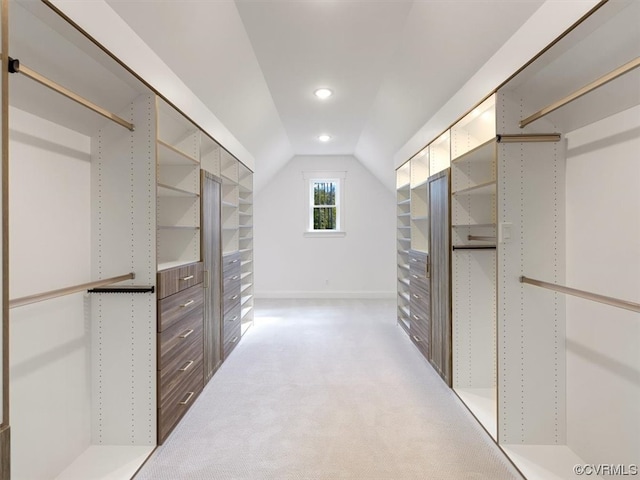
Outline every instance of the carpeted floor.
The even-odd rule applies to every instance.
[[[255,324],[216,374],[171,436],[153,455],[136,476],[135,480],[327,480],[522,479],[449,388],[442,382],[396,323],[394,300],[260,300],[256,303]]]

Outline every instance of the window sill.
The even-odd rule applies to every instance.
[[[309,238],[333,238],[342,237],[346,236],[346,231],[338,231],[333,230],[329,231],[307,231],[303,233],[303,236]]]

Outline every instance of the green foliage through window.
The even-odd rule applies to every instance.
[[[337,230],[336,188],[336,182],[314,182],[313,230]]]

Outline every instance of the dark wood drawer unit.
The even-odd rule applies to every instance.
[[[241,322],[240,318],[241,308],[239,301],[237,304],[226,313],[224,317],[223,332],[223,353],[225,360],[239,342],[241,335]]]
[[[223,256],[223,286],[222,291],[223,313],[223,356],[225,360],[239,342],[241,337],[241,262],[239,252]]]
[[[158,367],[157,380],[158,390],[157,395],[158,403],[158,444],[162,443],[170,433],[201,391],[204,383],[203,353],[204,343],[203,323],[204,315],[204,296],[202,262],[188,265],[162,271],[158,273],[159,294],[157,327],[158,333]]]
[[[158,298],[161,299],[167,297],[192,286],[202,283],[203,279],[203,266],[202,262],[198,262],[192,264],[165,270],[158,272]]]
[[[428,255],[423,252],[419,252],[412,250],[409,253],[410,277],[410,325],[409,334],[413,342],[427,359],[429,358],[431,335],[430,302],[430,296],[429,279],[427,276],[427,267]]]

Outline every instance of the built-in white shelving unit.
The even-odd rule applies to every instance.
[[[497,439],[496,314],[496,227],[496,128],[495,97],[491,96],[451,127],[452,241],[454,248],[452,256],[452,304],[453,388],[493,438]],[[472,248],[481,246],[488,248]]]
[[[640,375],[640,359],[636,353],[639,331],[638,313],[518,281],[521,276],[640,304],[640,179],[637,153],[640,148],[640,32],[640,4],[636,2],[606,2],[594,13],[500,89],[497,95],[499,137],[528,135],[533,140],[540,134],[559,134],[561,141],[526,141],[498,144],[498,217],[499,231],[498,272],[498,319],[499,437],[501,446],[529,480],[574,478],[573,466],[586,464],[635,465],[640,449],[640,383],[629,380]]]
[[[156,101],[157,115],[157,136],[156,145],[157,167],[157,236],[158,270],[200,261],[200,131],[181,114],[163,100],[158,97]]]
[[[156,274],[156,114],[154,93],[42,2],[11,2],[9,13],[10,50],[2,53],[20,60],[20,64],[88,100],[79,104],[20,73],[12,74],[9,90],[10,246],[8,289],[12,299],[134,273],[136,278],[123,282],[127,285],[154,286]],[[129,479],[156,446],[156,293],[89,293],[84,291],[10,309],[10,331],[11,477],[17,479],[104,479],[110,471]],[[106,109],[125,124],[109,120],[87,106],[89,102]],[[167,157],[176,153],[162,146]]]
[[[409,257],[409,251],[411,247],[411,163],[407,162],[396,171],[397,205],[397,252],[398,274],[398,322],[408,333],[410,325],[410,314],[409,305],[410,297],[409,280],[410,276]]]
[[[238,167],[238,244],[241,262],[241,317],[242,335],[253,323],[253,305],[254,301],[253,296],[253,172],[239,162]]]
[[[428,214],[428,194],[429,162],[429,149],[425,148],[410,159],[411,187],[411,204],[410,208],[411,214],[411,223],[410,227],[411,243],[411,249],[426,253],[428,252],[429,219]]]

